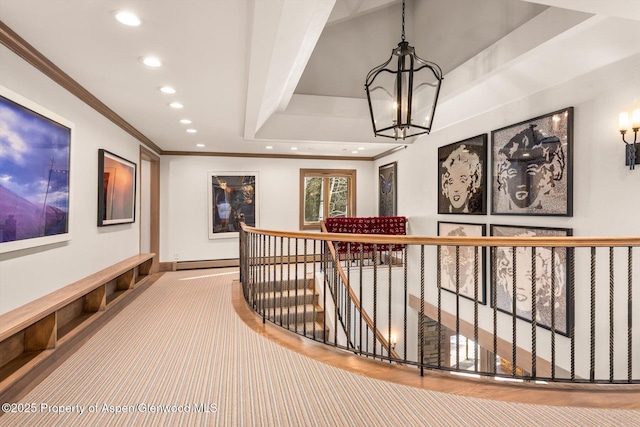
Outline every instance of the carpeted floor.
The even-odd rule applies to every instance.
[[[23,413],[8,413],[0,417],[0,426],[176,426],[180,425],[259,426],[610,426],[640,426],[640,411],[558,407],[502,402],[452,395],[380,381],[327,365],[282,347],[254,332],[239,319],[231,304],[232,280],[237,279],[237,269],[217,269],[166,273],[89,340],[84,346],[20,402]]]

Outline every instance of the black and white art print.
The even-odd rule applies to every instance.
[[[439,192],[438,203],[438,214],[475,214],[479,215],[486,214],[486,175],[485,170],[487,146],[487,134],[474,137],[438,148],[438,188]]]
[[[497,309],[509,314],[513,314],[515,300],[515,313],[517,317],[532,322],[533,292],[533,273],[535,270],[535,292],[536,324],[549,329],[553,328],[560,334],[567,335],[570,327],[570,311],[568,285],[568,248],[558,247],[535,247],[535,258],[532,247],[515,247],[515,258],[513,247],[495,247],[495,260],[490,261],[495,268],[491,273],[496,296],[495,302]],[[491,235],[497,237],[519,237],[524,238],[547,237],[564,237],[572,235],[572,229],[564,228],[549,228],[503,225],[491,225]]]
[[[572,216],[572,166],[573,106],[555,112],[497,130],[492,132],[491,151],[492,175],[492,214],[521,215]]]
[[[472,246],[440,246],[440,281],[442,289],[455,293],[472,300],[476,299],[476,282],[478,286],[477,295],[479,304],[485,304],[484,261],[484,248]],[[483,237],[486,233],[486,228],[484,224],[455,223],[451,222],[438,222],[438,237]]]

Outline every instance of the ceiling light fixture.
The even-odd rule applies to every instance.
[[[291,147],[290,150],[295,151],[299,149],[296,147]]]
[[[170,107],[175,109],[179,109],[183,108],[183,105],[181,103],[177,102],[173,102],[169,104]]]
[[[160,60],[156,57],[148,56],[149,57],[144,57],[140,58],[141,62],[146,66],[156,68],[161,66],[162,64]]]
[[[185,131],[188,133],[197,133],[197,130],[195,129],[190,129],[192,128],[188,129]]]
[[[440,67],[435,63],[423,60],[415,54],[415,50],[405,39],[405,0],[402,4],[402,36],[397,48],[393,49],[391,56],[387,61],[371,70],[366,77],[365,86],[373,128],[375,136],[381,136],[396,139],[403,139],[430,132],[443,76]]]
[[[197,144],[196,145],[196,146],[201,148],[206,146],[204,145],[206,144],[199,143]]]
[[[138,16],[131,12],[127,11],[116,11],[115,18],[121,23],[128,26],[136,27],[141,25],[141,21]]]
[[[273,146],[265,146],[265,150],[266,149],[270,150],[273,149]]]
[[[166,94],[175,94],[176,92],[176,91],[173,87],[167,86],[163,86],[159,88],[160,91]]]
[[[180,123],[185,124],[191,124],[192,122],[191,120],[187,119],[182,119],[181,118]]]

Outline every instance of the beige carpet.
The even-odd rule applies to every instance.
[[[20,402],[23,410],[34,409],[34,413],[6,414],[0,417],[0,426],[187,426],[451,426],[640,426],[640,411],[555,407],[502,402],[450,395],[376,380],[327,365],[279,346],[249,329],[237,316],[231,304],[232,280],[238,278],[235,268],[167,273],[129,305],[51,375]],[[59,413],[63,409],[76,412]]]

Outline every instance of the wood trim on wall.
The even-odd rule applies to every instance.
[[[311,155],[299,155],[277,154],[247,153],[208,152],[167,151],[163,151],[162,155],[189,156],[201,156],[224,157],[264,158],[283,159],[321,160],[327,160],[336,161],[340,160],[353,161],[373,161],[374,157],[365,157],[333,156]]]
[[[155,254],[152,267],[151,272],[154,273],[159,271],[160,247],[160,163],[160,157],[143,146],[140,146],[140,161],[144,160],[150,162],[150,176],[147,178],[141,176],[141,182],[145,179],[149,179],[150,197],[150,252]],[[143,223],[140,219],[140,225]]]
[[[10,50],[74,95],[108,119],[138,140],[150,147],[157,152],[162,154],[162,149],[107,106],[43,55],[31,45],[0,20],[0,42]]]

